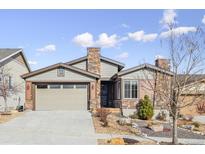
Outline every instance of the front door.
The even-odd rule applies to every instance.
[[[106,84],[101,84],[101,106],[103,107],[107,107],[108,103],[108,85]]]

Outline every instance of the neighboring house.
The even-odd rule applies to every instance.
[[[12,86],[13,84],[18,85],[18,89],[19,89],[18,93],[11,95],[8,99],[8,106],[10,109],[14,109],[15,108],[19,105],[24,105],[25,101],[25,82],[21,77],[22,74],[29,73],[30,71],[30,69],[22,49],[16,49],[4,48],[6,49],[0,48],[0,68],[2,67],[8,72],[9,76],[9,82],[8,84]],[[2,97],[0,97],[0,108],[2,109],[4,106],[4,101]],[[1,81],[1,75],[0,77],[0,83]]]
[[[123,70],[124,66],[125,65],[120,62],[101,56],[100,52],[100,48],[88,48],[87,56],[65,63],[58,63],[32,72],[22,75],[22,77],[26,82],[26,108],[34,110],[88,110],[103,107],[114,108],[122,106],[123,108],[132,109],[136,108],[136,105],[140,99],[144,97],[144,95],[149,95],[153,101],[155,107],[159,107],[163,104],[156,98],[156,94],[147,88],[145,82],[148,79],[156,88],[160,88],[160,83],[156,84],[153,75],[159,77],[162,75],[172,76],[172,74],[169,70],[168,61],[165,59],[156,59],[156,65],[144,64],[128,69]]]
[[[203,106],[203,104],[205,109],[205,74],[193,74],[190,76],[192,76],[190,80],[188,80],[186,85],[185,86],[184,91],[182,95],[182,97],[185,101],[187,105],[188,104],[190,103],[192,105],[189,105],[181,109],[181,113],[183,114],[196,115],[200,114],[197,106]],[[184,78],[184,75],[178,75],[179,78]]]

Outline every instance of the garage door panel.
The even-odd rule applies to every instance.
[[[36,89],[36,110],[87,110],[87,88],[81,88],[75,89],[77,88],[74,88],[70,89]]]

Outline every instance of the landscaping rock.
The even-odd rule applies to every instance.
[[[151,129],[155,132],[162,132],[164,128],[163,125],[159,124],[161,125],[153,125],[149,128]]]
[[[129,128],[130,132],[134,133],[132,134],[140,135],[141,133],[140,129],[136,128],[130,128],[130,130]]]
[[[189,130],[193,130],[194,129],[194,125],[182,125],[181,127]]]
[[[125,120],[127,125],[131,125],[132,123],[132,119],[130,118],[126,118],[126,120]]]
[[[192,121],[193,117],[192,115],[184,115],[183,118],[183,120]]]
[[[119,124],[122,125],[131,125],[132,123],[132,119],[130,118],[120,118],[118,121]]]
[[[170,119],[169,112],[166,110],[160,110],[160,111],[156,117],[156,119],[165,121],[169,121]]]
[[[132,128],[139,128],[138,124],[136,123],[132,123]]]

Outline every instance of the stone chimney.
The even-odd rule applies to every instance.
[[[163,69],[168,70],[170,70],[170,60],[169,59],[161,58],[157,58],[155,61],[155,66],[156,66]]]
[[[88,49],[87,47],[87,61],[88,59],[87,64],[87,70],[92,73],[99,74],[100,76],[100,66],[101,68],[100,63],[100,48],[93,47],[89,47]]]

